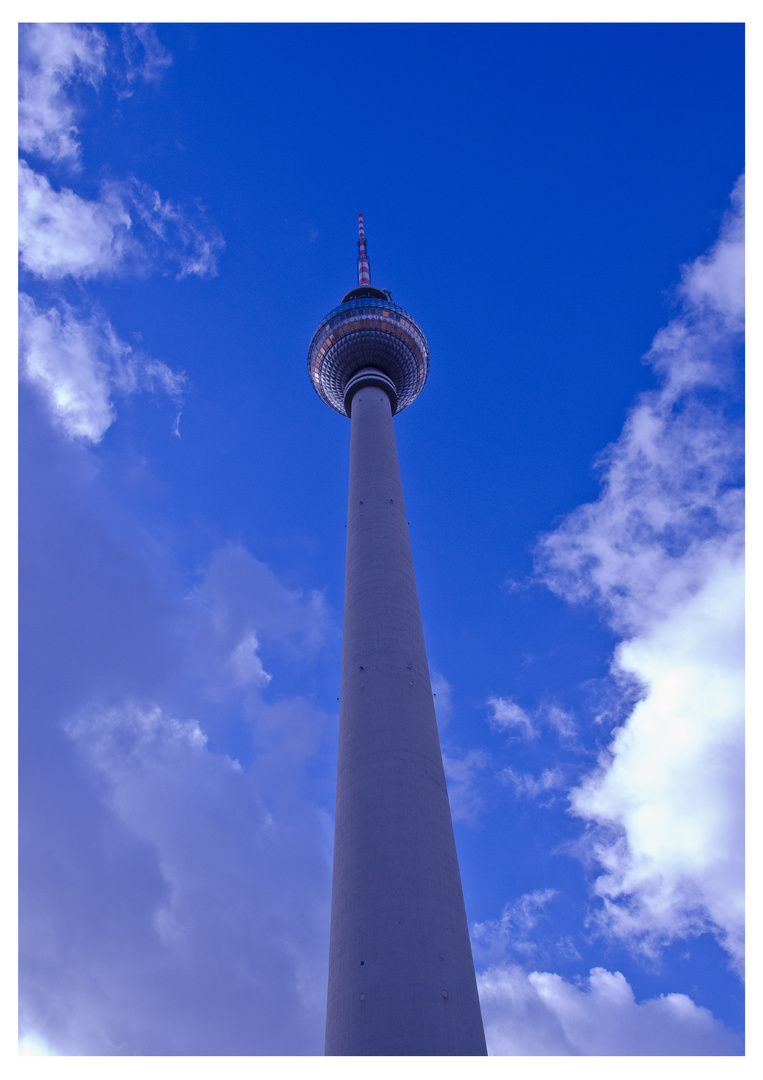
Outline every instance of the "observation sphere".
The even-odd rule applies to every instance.
[[[349,416],[351,393],[345,401],[348,382],[363,369],[375,369],[383,373],[394,384],[396,401],[391,398],[393,414],[401,411],[413,402],[421,391],[429,375],[430,359],[426,340],[416,321],[403,309],[393,303],[386,292],[369,286],[354,288],[345,296],[341,304],[326,315],[313,335],[308,354],[308,371],[315,390],[325,402],[342,415]]]

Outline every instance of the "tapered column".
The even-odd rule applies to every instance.
[[[346,576],[326,1048],[329,1055],[481,1055],[486,1050],[423,636],[389,398],[380,386],[365,386],[351,400],[351,441]]]

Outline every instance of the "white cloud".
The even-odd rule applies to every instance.
[[[19,144],[23,150],[54,162],[65,161],[75,166],[78,162],[80,150],[75,120],[77,109],[65,91],[75,79],[96,87],[105,75],[106,38],[100,30],[71,24],[43,24],[20,25],[19,48],[20,70],[19,129]]]
[[[639,1003],[623,974],[594,967],[586,979],[570,983],[559,975],[542,972],[527,973],[515,965],[496,965],[477,977],[489,1054],[496,1055],[694,1055],[698,1056],[743,1054],[741,1039],[715,1018],[709,1010],[694,1003],[687,995],[672,993]]]
[[[518,729],[522,736],[529,739],[537,737],[538,733],[528,713],[511,699],[497,696],[491,696],[486,703],[492,709],[492,714],[488,719],[489,724],[495,730],[504,732]]]
[[[21,375],[41,392],[53,421],[69,437],[97,444],[116,416],[112,400],[114,393],[125,397],[142,389],[153,390],[157,385],[177,401],[179,397],[184,377],[159,361],[146,359],[118,338],[108,320],[97,315],[83,321],[64,303],[41,312],[30,297],[22,293],[20,297],[19,324]]]
[[[644,692],[594,772],[570,796],[573,811],[593,824],[585,847],[604,870],[594,886],[603,903],[599,925],[634,946],[652,952],[673,938],[713,930],[739,970],[742,961],[743,619],[743,490],[740,486],[743,444],[741,425],[735,418],[733,359],[742,339],[744,300],[744,180],[736,185],[718,240],[708,253],[682,269],[679,316],[657,334],[647,358],[662,378],[660,388],[641,395],[620,436],[602,457],[602,494],[596,502],[578,508],[539,546],[538,571],[550,589],[572,601],[594,600],[626,640],[617,648],[613,673],[631,700],[634,677]]]
[[[134,242],[131,235],[131,219],[122,199],[114,188],[104,190],[99,201],[90,201],[81,198],[69,189],[54,190],[45,176],[35,173],[23,160],[19,162],[19,250],[22,263],[28,270],[45,279],[56,279],[69,275],[85,279],[116,272]]]
[[[45,1039],[36,1032],[29,1030],[22,1030],[18,1042],[18,1056],[57,1056],[55,1051]]]
[[[221,236],[205,222],[203,210],[197,207],[194,213],[187,213],[171,201],[162,199],[158,192],[132,178],[125,182],[103,184],[97,200],[85,200],[68,188],[54,189],[46,177],[34,172],[23,159],[19,164],[19,248],[22,265],[34,274],[47,280],[56,280],[69,276],[83,280],[120,273],[174,272],[177,278],[195,275],[207,277],[217,274],[217,256],[224,246]]]
[[[39,312],[30,298],[22,294],[20,298],[20,353],[23,376],[43,393],[50,412],[56,423],[71,437],[97,443],[115,418],[110,398],[109,364],[104,352],[104,339],[92,325],[78,321],[68,308],[62,312],[55,308]]]
[[[740,969],[743,961],[744,890],[743,840],[744,820],[744,571],[742,562],[721,564],[701,591],[648,634],[619,646],[616,660],[623,669],[636,675],[648,688],[647,697],[636,706],[628,722],[620,728],[596,772],[570,794],[573,812],[601,827],[593,842],[596,859],[607,871],[596,880],[596,891],[604,900],[603,924],[611,932],[650,949],[675,937],[713,929]]]

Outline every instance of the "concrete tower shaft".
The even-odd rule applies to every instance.
[[[485,1043],[420,614],[389,397],[382,387],[367,384],[354,394],[352,406],[344,626],[326,1047],[327,1055],[485,1055]]]

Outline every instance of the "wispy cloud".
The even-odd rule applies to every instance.
[[[167,274],[174,268],[178,280],[192,274],[203,278],[216,276],[218,269],[218,257],[226,245],[221,234],[207,223],[204,209],[199,202],[190,213],[170,200],[163,200],[158,192],[132,177],[125,188],[126,198],[130,200],[133,212],[133,221],[144,229],[139,234],[144,265],[149,269],[160,269]]]
[[[460,755],[456,752],[443,751],[443,764],[447,782],[452,818],[474,826],[485,806],[482,790],[481,777],[489,765],[489,756],[481,749],[472,749]]]
[[[492,729],[499,732],[513,733],[530,740],[538,738],[543,727],[552,728],[560,738],[571,739],[576,735],[577,729],[573,714],[554,703],[545,703],[529,712],[512,699],[499,696],[491,696],[486,703],[491,711],[487,721]]]
[[[523,796],[531,798],[535,798],[552,790],[561,789],[565,784],[565,776],[564,771],[558,768],[544,769],[538,777],[529,774],[520,774],[510,767],[506,767],[498,774],[501,781],[512,786],[518,796]]]
[[[525,959],[539,951],[536,930],[545,915],[545,908],[558,894],[558,889],[546,888],[532,891],[505,905],[499,919],[474,924],[471,932],[477,947],[482,954],[504,956],[508,954]]]
[[[121,37],[126,66],[126,77],[129,84],[139,80],[151,83],[159,81],[167,68],[172,64],[172,57],[159,41],[155,29],[149,24],[127,24],[121,27]],[[122,91],[122,96],[128,96],[132,90]]]
[[[486,703],[491,710],[491,715],[487,718],[490,725],[495,731],[506,732],[516,731],[525,738],[530,739],[537,738],[539,733],[530,716],[524,709],[511,699],[498,696],[491,696]]]
[[[594,886],[603,903],[599,925],[637,948],[651,950],[676,937],[713,930],[739,968],[742,954],[743,706],[743,544],[742,433],[735,402],[734,357],[742,339],[744,303],[744,179],[737,183],[718,239],[708,253],[682,269],[678,315],[656,336],[647,358],[662,378],[660,387],[640,396],[618,440],[602,455],[602,494],[596,502],[577,508],[538,548],[538,573],[550,588],[574,603],[592,599],[626,639],[616,651],[613,674],[626,683],[640,682],[643,695],[593,772],[571,795],[572,811],[592,824],[588,848],[604,871]]]
[[[555,704],[551,704],[545,711],[545,715],[548,723],[552,728],[556,730],[559,736],[564,739],[572,739],[577,733],[577,729],[573,714],[572,712],[563,709]]]
[[[621,972],[610,972],[600,967],[592,969],[588,977],[571,982],[556,974],[534,971],[529,974],[518,965],[496,965],[477,977],[489,1054],[496,1055],[619,1055],[735,1055],[743,1053],[742,1040],[714,1017],[709,1010],[694,1003],[686,994],[672,993],[638,1003],[631,987]]]

